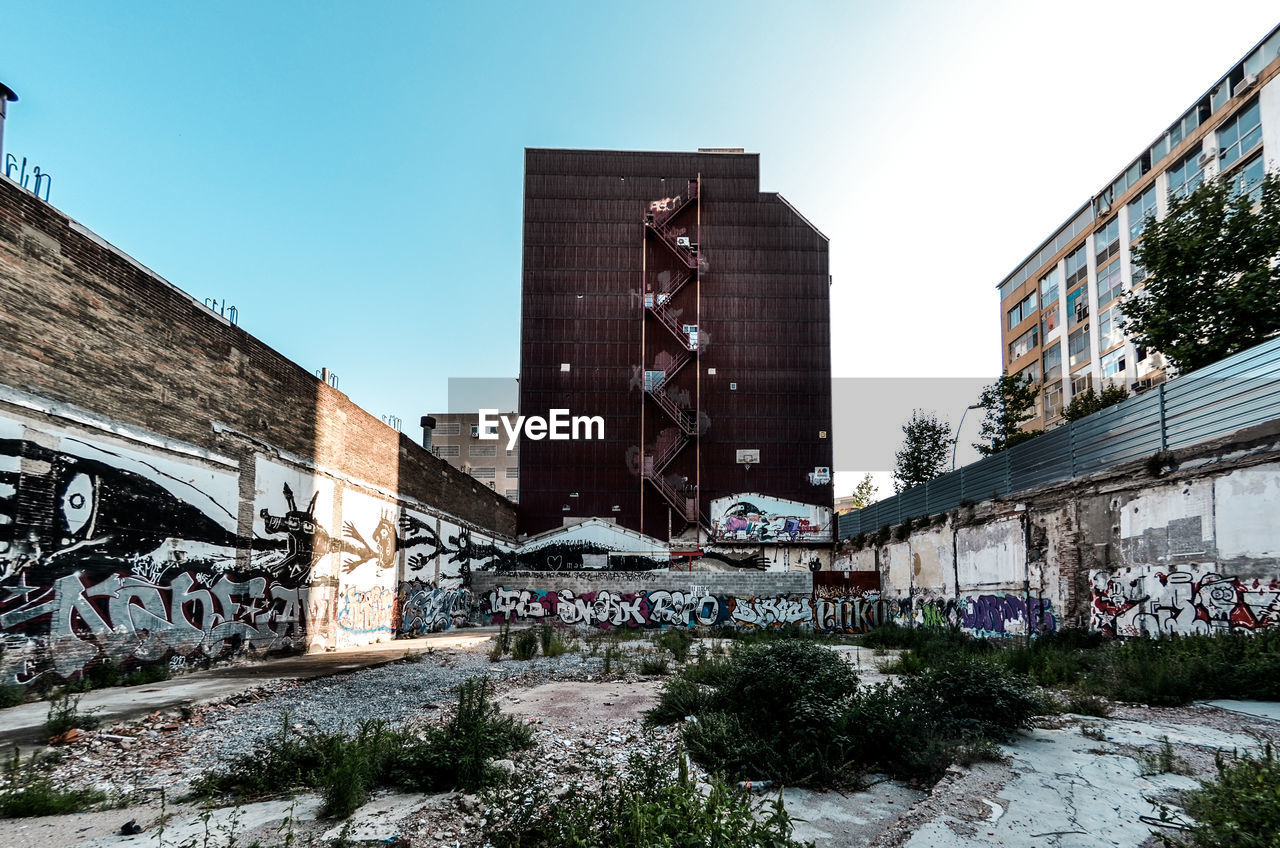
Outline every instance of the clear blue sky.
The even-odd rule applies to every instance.
[[[1000,370],[996,283],[1066,216],[1114,175],[1276,22],[1275,3],[1234,0],[1229,10],[1196,2],[877,2],[31,3],[10,1],[0,75],[22,98],[10,108],[4,146],[53,174],[52,203],[196,297],[223,297],[238,307],[242,326],[310,370],[326,365],[341,376],[341,389],[374,414],[397,414],[415,436],[418,415],[445,407],[447,377],[515,375],[518,368],[522,165],[525,146],[657,149],[739,146],[762,155],[763,189],[780,191],[832,238],[835,373],[839,376],[989,376]],[[837,439],[854,432],[857,422],[837,422]]]

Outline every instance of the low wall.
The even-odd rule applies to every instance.
[[[1119,636],[1251,631],[1280,625],[1280,423],[1274,421],[1201,446],[1078,480],[1019,493],[1016,498],[970,505],[900,527],[863,535],[835,557],[838,569],[879,575],[883,603],[898,607],[883,614],[920,625],[955,625],[979,635],[1010,635],[1044,631],[1063,626],[1084,627]]]

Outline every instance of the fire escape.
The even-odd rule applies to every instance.
[[[691,485],[687,476],[670,473],[675,462],[698,435],[698,415],[696,399],[692,407],[681,402],[682,398],[671,391],[675,379],[685,366],[697,358],[699,329],[696,324],[681,320],[675,298],[688,288],[696,302],[699,270],[697,210],[699,181],[691,180],[684,196],[655,202],[645,217],[646,240],[660,244],[658,254],[666,256],[668,261],[646,268],[645,292],[645,315],[653,317],[675,344],[677,352],[671,356],[668,346],[660,343],[662,332],[646,343],[646,360],[653,349],[664,356],[653,365],[645,363],[645,399],[654,405],[673,426],[663,428],[653,444],[645,446],[642,473],[686,526],[698,522],[699,501],[696,480]],[[674,485],[672,479],[681,479],[681,486]]]

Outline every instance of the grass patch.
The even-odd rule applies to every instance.
[[[673,627],[662,630],[654,639],[654,643],[659,649],[670,652],[675,663],[681,664],[686,662],[696,638],[687,628],[679,627]]]
[[[25,696],[25,688],[19,685],[13,684],[7,684],[5,685],[0,685],[0,709],[11,707],[23,703]]]
[[[514,659],[524,661],[533,659],[537,654],[540,638],[538,630],[530,627],[517,632],[513,640],[511,653]]]
[[[1191,775],[1192,771],[1189,764],[1182,758],[1177,755],[1173,746],[1167,736],[1162,736],[1161,744],[1152,751],[1144,751],[1139,754],[1138,761],[1142,769],[1140,773],[1145,776],[1169,773],[1183,775]]]
[[[491,767],[490,761],[532,744],[532,733],[511,717],[501,715],[492,696],[492,683],[482,678],[471,678],[459,687],[456,711],[448,723],[418,732],[389,728],[380,721],[364,721],[353,736],[316,730],[293,732],[285,715],[279,735],[258,742],[252,751],[233,760],[225,769],[201,776],[192,787],[197,798],[227,797],[239,800],[257,800],[301,788],[321,789],[324,798],[323,815],[344,818],[364,803],[372,789],[391,787],[420,792],[434,792],[457,788],[473,791],[499,780],[500,774]]]
[[[668,674],[669,669],[669,662],[665,657],[659,656],[647,656],[640,660],[639,669],[639,674],[647,676],[656,676]]]
[[[106,795],[100,791],[89,789],[72,790],[54,786],[41,762],[34,755],[24,763],[16,749],[5,769],[5,788],[0,794],[0,818],[17,818],[75,813],[106,800]]]
[[[650,848],[656,846],[718,846],[738,848],[805,848],[792,838],[793,824],[780,799],[753,808],[751,797],[714,778],[707,793],[700,792],[678,752],[673,756],[658,757],[634,755],[626,771],[607,770],[600,775],[600,789],[554,797],[545,783],[528,788],[517,801],[499,800],[489,804],[498,811],[484,833],[488,844],[540,848],[560,848],[566,846],[625,848]]]
[[[150,684],[170,679],[172,675],[171,666],[166,662],[149,663],[138,665],[129,670],[108,659],[92,665],[78,679],[67,684],[61,688],[64,693],[82,693],[104,688]]]

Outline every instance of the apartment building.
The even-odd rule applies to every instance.
[[[423,417],[424,444],[433,454],[478,480],[492,490],[514,502],[518,502],[519,486],[518,444],[512,449],[507,449],[508,439],[500,425],[488,424],[488,438],[482,438],[478,413],[448,413]],[[436,422],[433,428],[427,425],[432,421]],[[508,413],[514,419],[515,413]]]
[[[1257,190],[1264,173],[1280,165],[1280,26],[1275,28],[1199,98],[1114,178],[1108,181],[999,285],[1004,373],[1028,375],[1042,385],[1036,416],[1028,429],[1060,424],[1063,407],[1078,393],[1113,383],[1140,392],[1162,381],[1168,373],[1160,353],[1138,347],[1121,331],[1121,295],[1141,288],[1148,275],[1131,257],[1149,221],[1165,216],[1172,201],[1219,175],[1246,192]]]

